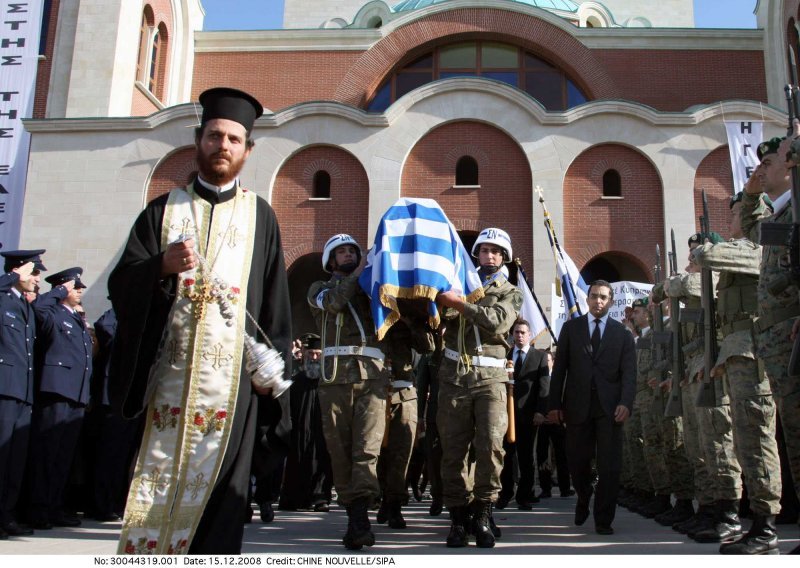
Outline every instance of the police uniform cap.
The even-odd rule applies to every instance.
[[[632,306],[632,308],[642,307],[645,308],[648,306],[649,302],[649,298],[645,297],[643,298],[639,298],[633,301]]]
[[[204,124],[213,119],[225,119],[234,121],[244,126],[247,131],[251,131],[255,120],[263,114],[263,107],[254,97],[240,90],[224,87],[220,87],[207,90],[200,94],[199,101],[203,109],[201,124]]]
[[[763,142],[758,145],[757,150],[757,156],[760,162],[764,157],[770,154],[777,153],[779,147],[784,138],[780,137],[774,137],[769,140]]]
[[[40,271],[47,271],[46,267],[42,263],[40,256],[47,251],[44,249],[33,249],[31,250],[20,250],[2,251],[0,253],[5,259],[5,271],[7,272],[13,269],[24,265],[30,262],[34,262],[34,268]]]
[[[83,269],[80,267],[73,267],[53,274],[44,279],[54,287],[65,283],[71,280],[75,281],[74,288],[87,288],[80,279]]]

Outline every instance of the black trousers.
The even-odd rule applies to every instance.
[[[5,525],[15,520],[14,509],[18,500],[24,476],[30,432],[32,409],[31,405],[24,402],[10,397],[0,396],[0,525]]]
[[[580,504],[587,505],[592,495],[592,478],[591,461],[596,457],[598,478],[593,510],[595,525],[610,526],[614,521],[622,461],[622,446],[623,442],[622,425],[604,413],[594,395],[588,420],[578,424],[568,424],[566,430],[567,458],[572,479]]]
[[[552,443],[554,451],[555,463],[557,474],[557,483],[562,495],[570,489],[570,477],[566,451],[566,432],[565,427],[559,424],[544,424],[539,426],[536,447],[536,459],[538,466],[540,485],[542,489],[548,491],[552,489],[552,464],[548,464],[550,443]]]
[[[514,494],[514,480],[515,460],[519,470],[519,477],[515,497],[517,503],[524,502],[530,502],[533,496],[533,490],[535,477],[534,458],[534,446],[538,427],[533,425],[532,417],[528,418],[521,416],[515,420],[516,440],[513,444],[504,439],[504,448],[506,452],[503,468],[501,474],[501,480],[502,488],[499,495],[508,499]]]
[[[29,466],[30,484],[30,493],[29,514],[31,521],[38,522],[56,519],[63,514],[63,506],[64,492],[76,452],[85,413],[85,406],[52,393],[40,393],[37,398],[33,413]]]

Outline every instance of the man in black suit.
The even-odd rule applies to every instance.
[[[560,332],[549,397],[549,419],[566,423],[567,455],[570,471],[578,497],[575,514],[575,525],[582,525],[589,516],[589,501],[592,495],[591,459],[596,456],[598,480],[594,506],[595,532],[604,535],[614,534],[611,525],[614,520],[622,460],[622,425],[631,413],[635,392],[636,358],[633,338],[621,323],[609,318],[608,312],[613,300],[613,290],[608,282],[598,279],[590,285],[588,298],[589,314],[565,322]]]
[[[538,502],[533,490],[535,472],[534,467],[534,443],[538,427],[544,420],[546,400],[540,396],[542,388],[547,388],[543,381],[549,381],[549,371],[544,354],[530,346],[531,335],[529,322],[521,319],[516,321],[512,329],[514,346],[507,355],[513,369],[514,417],[516,439],[515,443],[503,442],[506,454],[501,477],[502,488],[497,503],[497,509],[504,509],[514,494],[514,455],[519,468],[519,477],[515,499],[520,510],[531,510],[534,503]]]

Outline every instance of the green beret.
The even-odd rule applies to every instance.
[[[729,204],[729,208],[731,208],[732,209],[735,204],[741,202],[743,198],[744,194],[743,190],[742,192],[737,193],[730,198]]]
[[[717,244],[725,241],[719,234],[715,232],[711,232],[710,235],[706,235],[703,233],[697,233],[691,236],[688,240],[688,245],[690,246],[694,244],[698,245],[703,244],[706,238],[713,244]]]
[[[643,297],[645,298],[640,298],[633,301],[632,306],[633,308],[642,307],[646,308],[647,307],[649,303],[649,298],[647,297]]]
[[[770,154],[777,153],[780,144],[784,138],[782,137],[775,137],[763,142],[758,145],[757,150],[757,156],[760,161],[762,161],[764,157]]]

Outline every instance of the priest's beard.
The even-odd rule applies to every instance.
[[[303,369],[306,376],[310,379],[319,379],[321,376],[321,365],[320,361],[305,360],[303,365]]]
[[[198,146],[196,157],[200,177],[207,182],[220,187],[225,185],[237,178],[244,165],[245,157],[243,156],[237,160],[229,152],[215,152],[208,155],[204,154],[202,149]],[[223,157],[226,161],[215,161]]]

